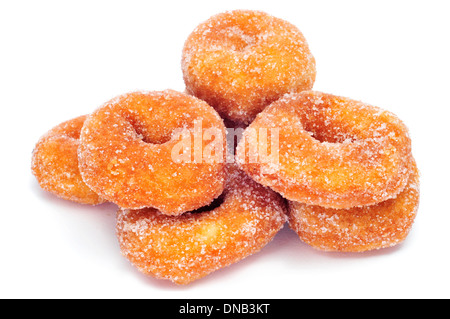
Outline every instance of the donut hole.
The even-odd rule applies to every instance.
[[[152,144],[163,144],[169,142],[172,138],[173,134],[173,130],[169,132],[159,132],[163,134],[156,134],[157,132],[153,131],[152,133],[149,132],[151,131],[144,126],[141,126],[133,125],[133,127],[136,133],[138,139],[145,143]]]
[[[155,144],[159,145],[164,144],[172,140],[176,129],[178,125],[177,125],[166,120],[161,120],[159,117],[153,120],[149,118],[141,118],[137,117],[130,117],[126,118],[127,123],[130,127],[134,131],[136,138],[147,144]]]
[[[356,141],[357,137],[349,132],[345,131],[340,127],[333,125],[319,125],[309,121],[303,123],[304,130],[310,134],[312,138],[322,143],[331,143],[335,144],[348,143],[352,143]]]
[[[238,27],[234,26],[225,29],[220,32],[220,36],[216,39],[233,51],[239,52],[243,52],[249,49],[256,43],[257,39],[256,37],[244,31]]]
[[[351,143],[355,142],[357,139],[353,136],[350,134],[345,133],[341,132],[332,132],[324,130],[311,132],[312,131],[306,130],[311,134],[312,138],[313,138],[321,143],[330,143],[334,144]]]

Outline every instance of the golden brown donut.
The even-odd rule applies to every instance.
[[[277,194],[252,180],[243,172],[231,167],[229,172],[227,185],[223,194],[211,205],[192,212],[185,213],[180,216],[167,216],[151,208],[139,210],[120,210],[117,215],[117,234],[122,254],[131,261],[133,265],[143,273],[161,279],[167,279],[179,284],[186,284],[203,277],[214,271],[236,262],[262,249],[275,235],[283,226],[286,220],[284,200]]]
[[[137,209],[145,207],[154,207],[166,214],[175,215],[207,205],[222,193],[224,186],[224,160],[226,153],[225,127],[222,120],[215,110],[206,103],[192,96],[170,90],[147,92],[133,92],[119,96],[109,101],[92,113],[87,119],[81,133],[79,153],[79,166],[84,182],[104,198],[124,208]],[[177,132],[188,132],[187,139]],[[188,141],[188,148],[183,148],[183,140]]]
[[[405,125],[393,114],[380,108],[347,98],[319,92],[307,91],[299,93],[289,94],[267,107],[244,132],[243,137],[237,147],[237,160],[241,168],[256,180],[278,192],[287,199],[313,205],[339,209],[374,204],[396,196],[405,187],[412,165],[411,145],[408,131]],[[270,152],[273,141],[277,147],[278,153]],[[264,136],[261,132],[267,132],[267,140]],[[270,156],[264,156],[265,149]],[[260,139],[255,144],[255,137]]]
[[[216,109],[222,117],[235,122],[249,124],[260,111],[269,104],[288,92],[296,92],[311,89],[314,83],[316,74],[315,60],[302,33],[292,24],[263,12],[248,10],[237,10],[221,13],[213,16],[196,27],[186,40],[182,55],[182,69],[187,91],[206,101]]]
[[[289,203],[290,216],[289,225],[299,236],[305,242],[315,248],[327,251],[350,252],[360,252],[393,246],[403,241],[407,236],[414,222],[419,204],[419,173],[415,165],[409,177],[408,185],[397,197],[374,205],[354,208],[337,210],[294,202]]]
[[[79,203],[95,205],[105,201],[101,198],[84,183],[79,172],[78,165],[77,148],[78,150],[80,131],[87,116],[83,115],[60,124],[53,128],[40,138],[33,151],[31,167],[34,175],[39,183],[40,187],[48,191],[61,198]]]

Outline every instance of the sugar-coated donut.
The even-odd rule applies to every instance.
[[[311,89],[314,83],[316,74],[315,60],[311,53],[304,37],[297,27],[283,20],[260,11],[244,10],[235,10],[214,15],[206,21],[197,26],[187,39],[184,46],[182,56],[182,69],[187,91],[192,94],[206,101],[220,113],[222,117],[235,122],[249,124],[260,111],[269,104],[288,92],[296,92]]]
[[[374,204],[394,197],[405,187],[412,165],[411,144],[407,127],[392,113],[370,105],[343,97],[312,91],[289,94],[267,107],[244,132],[243,137],[237,147],[237,160],[241,168],[257,181],[277,191],[287,199],[313,205],[339,209]],[[270,151],[273,147],[276,152]]]
[[[64,122],[54,127],[39,139],[33,151],[32,160],[32,171],[36,178],[41,188],[46,190],[61,198],[79,203],[95,205],[105,201],[87,186],[83,181],[79,172],[78,163],[77,151],[79,144],[79,138],[81,129],[86,118],[85,115]]]
[[[223,194],[211,205],[193,212],[184,213],[180,216],[170,216],[162,214],[155,209],[149,208],[138,210],[120,210],[117,215],[117,234],[122,254],[130,260],[132,264],[145,274],[161,279],[167,279],[179,284],[186,284],[203,277],[214,271],[236,262],[262,249],[275,235],[283,226],[286,220],[285,202],[278,194],[253,181],[245,173],[229,166],[228,182]]]
[[[215,110],[205,102],[189,95],[171,90],[147,92],[133,92],[119,96],[106,103],[91,114],[87,119],[81,133],[79,153],[80,169],[84,182],[104,198],[123,208],[136,209],[153,206],[165,214],[176,215],[207,205],[222,193],[224,186],[226,146],[225,128],[222,120]],[[188,132],[187,137],[183,137],[184,132]]]
[[[407,236],[415,219],[419,203],[419,174],[415,164],[405,189],[395,198],[370,206],[350,208],[337,210],[295,202],[289,202],[289,225],[299,236],[305,242],[317,249],[328,251],[351,252],[360,252],[393,246],[403,241]]]

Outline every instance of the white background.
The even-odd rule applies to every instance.
[[[231,1],[2,1],[0,5],[0,92],[2,151],[1,166],[0,297],[5,298],[450,298],[450,262],[449,155],[448,151],[450,107],[450,44],[450,25],[448,1]],[[31,152],[38,138],[49,129],[63,121],[89,112],[116,95],[135,90],[184,89],[180,64],[182,44],[195,26],[215,13],[236,8],[259,9],[296,24],[306,37],[317,63],[317,78],[314,89],[349,97],[382,107],[396,113],[410,128],[414,151],[421,173],[421,202],[417,219],[407,240],[397,247],[361,254],[324,253],[313,249],[302,243],[294,232],[285,227],[261,252],[227,268],[216,272],[188,286],[181,286],[143,276],[120,254],[115,232],[115,206],[111,204],[89,207],[60,200],[40,189],[30,170]]]

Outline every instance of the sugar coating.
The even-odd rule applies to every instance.
[[[36,178],[41,188],[42,188],[61,198],[79,203],[95,205],[105,201],[87,186],[82,179],[78,167],[77,148],[78,150],[80,131],[87,116],[84,115],[64,122],[51,129],[39,139],[33,151],[31,165],[32,172]]]
[[[189,156],[189,161],[177,162],[173,160],[172,151],[181,140],[173,135],[176,130],[183,129],[193,130],[195,123],[201,123],[200,138],[202,150],[206,149],[211,141],[201,138],[204,131],[214,127],[223,137],[223,143],[218,145],[226,156],[225,128],[222,120],[215,110],[206,103],[192,96],[171,90],[166,91],[134,92],[119,96],[106,103],[89,115],[81,132],[79,153],[79,165],[83,181],[104,198],[124,208],[137,209],[145,207],[153,207],[167,214],[176,215],[208,204],[223,192],[224,185],[225,167],[224,160],[214,161],[214,154],[203,152],[203,157],[197,162]]]
[[[167,279],[179,284],[186,284],[203,277],[214,271],[236,262],[262,249],[275,235],[283,226],[286,221],[285,208],[285,203],[281,196],[250,179],[246,174],[229,165],[228,169],[227,184],[224,192],[221,205],[211,210],[185,213],[180,216],[169,216],[162,214],[155,209],[149,208],[138,210],[120,210],[117,215],[117,234],[122,254],[130,260],[132,264],[145,274],[162,279]]]
[[[347,98],[314,91],[305,91],[286,95],[266,108],[244,132],[243,137],[237,147],[237,161],[241,168],[256,180],[278,192],[287,199],[308,204],[332,208],[346,208],[374,204],[396,196],[405,187],[412,165],[411,144],[407,127],[393,114],[374,106]],[[260,128],[279,129],[279,158],[275,161],[251,161],[249,154],[250,133]],[[266,149],[271,142],[269,135]]]
[[[223,118],[239,123],[249,124],[260,111],[269,104],[288,92],[297,92],[313,88],[316,73],[315,60],[310,51],[307,42],[298,28],[288,22],[259,11],[245,10],[236,10],[218,14],[197,26],[187,39],[184,46],[182,56],[182,69],[187,91],[192,94],[206,101],[215,108]]]
[[[419,204],[419,171],[414,163],[407,186],[397,197],[371,206],[351,208],[346,210],[342,209],[338,210],[294,202],[289,202],[289,209],[290,213],[289,222],[290,227],[297,232],[300,238],[311,246],[320,250],[347,252],[360,252],[394,246],[400,243],[407,237],[416,216]]]

